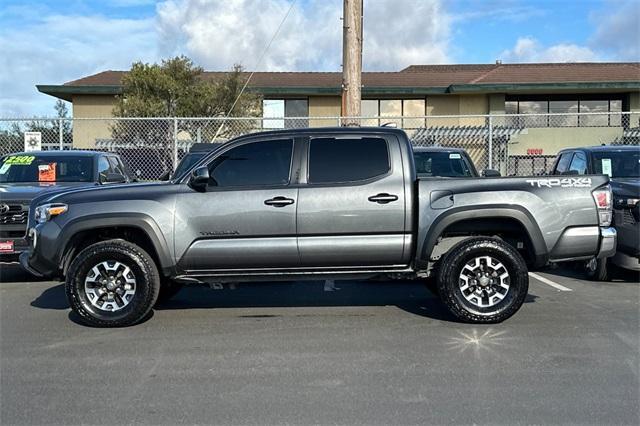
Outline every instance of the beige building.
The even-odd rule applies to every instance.
[[[472,65],[414,65],[397,72],[363,72],[363,86],[362,117],[381,117],[363,121],[363,125],[378,125],[387,122],[395,122],[410,133],[436,138],[445,134],[459,146],[473,143],[468,135],[487,126],[487,116],[466,117],[462,116],[492,114],[493,123],[509,140],[509,155],[553,155],[560,149],[568,146],[589,145],[613,142],[624,136],[625,129],[639,127],[640,105],[640,63],[496,64]],[[315,126],[335,125],[341,109],[340,91],[341,74],[336,72],[256,72],[252,77],[250,88],[264,96],[263,117],[275,119],[262,121],[264,128],[275,128],[288,126],[280,117],[303,117],[304,125]],[[110,139],[112,122],[105,120],[90,120],[111,117],[116,95],[121,93],[121,80],[125,71],[107,71],[59,85],[37,85],[40,92],[69,101],[73,104],[73,117],[79,119],[73,126],[74,147],[94,147],[98,141]],[[527,117],[522,114],[545,113],[579,113],[584,112],[614,112],[611,117]],[[204,77],[214,79],[222,74],[217,72],[205,72]],[[484,155],[484,149],[471,153],[476,157]],[[639,114],[622,117],[624,111]]]

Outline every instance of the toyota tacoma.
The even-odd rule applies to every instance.
[[[66,294],[72,309],[89,325],[106,327],[131,325],[143,320],[160,297],[169,298],[181,284],[311,279],[434,278],[440,298],[455,316],[464,321],[486,323],[504,321],[520,308],[528,292],[528,267],[539,267],[552,262],[610,256],[615,249],[616,233],[610,226],[611,198],[607,175],[558,178],[521,177],[468,179],[416,177],[412,146],[403,130],[384,128],[319,128],[267,132],[242,136],[216,148],[173,181],[71,190],[34,201],[29,213],[29,250],[20,256],[21,264],[38,275],[65,277]]]

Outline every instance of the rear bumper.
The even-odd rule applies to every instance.
[[[616,229],[612,227],[605,228],[600,228],[600,245],[597,257],[599,259],[613,256],[616,253],[617,235]]]

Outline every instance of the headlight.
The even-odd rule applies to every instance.
[[[34,214],[34,217],[37,223],[44,223],[54,217],[64,213],[68,210],[68,206],[65,204],[56,203],[58,204],[46,204],[36,207]]]

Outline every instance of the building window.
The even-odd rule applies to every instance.
[[[361,117],[379,117],[379,101],[377,100],[365,99],[361,101]],[[362,126],[379,126],[379,119],[369,119],[367,120],[362,120]]]
[[[426,98],[418,99],[365,99],[361,101],[361,116],[366,118],[375,117],[382,117],[379,119],[366,119],[362,120],[362,125],[376,126],[387,123],[395,123],[399,127],[410,129],[420,128],[425,126],[425,122],[424,118],[413,118],[416,117],[424,117],[426,114]]]
[[[308,127],[308,119],[300,119],[300,117],[309,117],[308,99],[265,99],[263,102],[263,127],[269,129],[296,128],[301,128]],[[283,117],[287,118],[291,117],[296,119],[284,120]],[[268,120],[266,118],[275,118]]]
[[[559,114],[576,114],[578,111],[578,101],[568,101],[561,100],[557,101],[549,101],[549,112]],[[574,127],[578,126],[578,115],[561,115],[556,117],[549,117],[549,127]]]
[[[425,122],[424,118],[410,118],[413,117],[422,117],[426,115],[426,103],[425,99],[404,99],[403,102],[403,106],[402,117],[411,117],[403,119],[402,127],[406,129],[410,129],[421,128],[425,126]]]
[[[522,127],[568,127],[621,126],[621,114],[613,114],[598,116],[578,116],[577,113],[598,112],[622,113],[622,101],[618,99],[607,99],[607,96],[597,95],[576,95],[572,96],[560,95],[549,95],[545,96],[535,95],[517,96],[507,96],[505,103],[505,113],[510,114],[542,114],[546,113],[555,114],[565,114],[556,116],[522,117],[509,121],[514,125]]]

